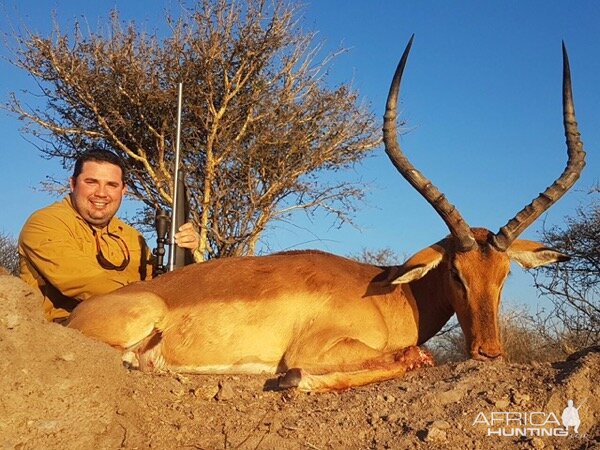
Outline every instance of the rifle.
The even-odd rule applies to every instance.
[[[171,219],[161,207],[156,210],[155,225],[157,236],[157,247],[153,252],[156,256],[156,262],[155,275],[159,275],[167,271],[171,271],[175,268],[183,267],[186,263],[186,257],[184,249],[177,248],[174,241],[174,236],[179,227],[187,221],[188,209],[184,180],[180,166],[180,146],[181,124],[182,100],[182,83],[178,83],[178,90],[177,126],[176,135],[174,175],[172,213]],[[169,261],[168,268],[164,265],[165,244],[169,244]],[[167,241],[167,231],[170,227],[169,237]]]

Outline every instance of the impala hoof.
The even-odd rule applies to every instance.
[[[301,369],[297,368],[290,369],[283,375],[278,378],[278,389],[284,389],[295,388],[299,385],[302,378],[302,374]]]
[[[433,357],[430,352],[417,346],[410,346],[405,349],[402,353],[397,356],[397,361],[402,361],[406,366],[407,370],[412,370],[423,367],[433,367],[435,364]]]

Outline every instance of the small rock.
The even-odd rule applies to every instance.
[[[449,390],[438,394],[436,396],[437,401],[442,405],[445,405],[458,402],[464,397],[464,392],[458,389]]]
[[[46,433],[52,433],[60,430],[60,425],[59,421],[55,420],[41,420],[43,421],[38,421],[36,424],[36,428],[40,431]]]
[[[60,359],[64,361],[71,362],[75,361],[75,357],[74,353],[70,352],[66,352],[68,353],[61,354],[59,357]]]
[[[172,394],[176,397],[178,398],[182,398],[185,394],[184,390],[182,389],[171,389],[170,392]]]
[[[536,449],[540,449],[540,450],[545,448],[545,444],[543,440],[539,437],[533,437],[531,440],[531,445]]]
[[[7,329],[13,329],[17,327],[20,323],[21,319],[19,315],[14,313],[9,313],[5,316],[4,321]]]
[[[190,395],[205,400],[211,400],[216,397],[216,396],[219,391],[219,385],[207,385],[205,386],[201,386],[193,388],[189,390]]]
[[[451,428],[451,427],[450,423],[444,420],[437,420],[432,423],[430,428],[436,428],[444,430],[447,429]]]
[[[380,418],[379,414],[375,413],[373,413],[367,418],[367,422],[371,425],[375,425],[378,422]]]
[[[520,405],[526,403],[530,400],[530,396],[527,394],[522,394],[516,390],[512,390],[514,391],[511,391],[511,401],[515,404]]]
[[[390,413],[392,414],[385,415],[381,417],[382,420],[388,422],[394,423],[394,422],[398,421],[399,417],[399,415],[395,413]]]
[[[445,442],[447,439],[447,434],[446,430],[451,428],[451,424],[444,420],[436,420],[430,424],[425,432],[424,437],[424,441],[429,442]]]
[[[235,393],[233,389],[230,384],[224,382],[220,382],[219,385],[219,389],[215,397],[217,400],[221,401],[225,401],[233,399],[235,397]]]
[[[427,430],[427,432],[425,438],[426,443],[427,442],[445,442],[447,439],[447,434],[445,430],[437,428],[432,427]]]
[[[180,373],[175,373],[175,379],[179,382],[183,384],[188,384],[190,381],[191,380],[187,377],[186,377]]]
[[[510,404],[509,400],[507,399],[499,399],[494,402],[495,407],[501,410],[506,409]]]

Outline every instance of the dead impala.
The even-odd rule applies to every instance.
[[[412,43],[412,37],[394,74],[387,102],[383,131],[386,151],[395,167],[432,206],[449,228],[451,235],[416,253],[400,266],[380,267],[361,263],[320,251],[297,251],[258,257],[226,258],[185,267],[150,281],[134,284],[81,303],[72,314],[69,326],[120,349],[134,352],[142,370],[163,369],[209,374],[242,373],[280,373],[279,386],[309,391],[335,390],[400,377],[410,368],[429,363],[429,358],[416,347],[432,338],[456,312],[473,359],[493,359],[502,355],[498,323],[499,302],[511,259],[527,269],[568,259],[568,257],[536,242],[517,239],[519,235],[570,188],[578,178],[585,164],[585,154],[575,118],[567,53],[563,44],[563,111],[568,157],[566,169],[552,184],[496,233],[483,228],[470,228],[457,210],[434,185],[409,162],[398,144],[396,127],[398,94],[401,78]]]

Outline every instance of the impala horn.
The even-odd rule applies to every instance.
[[[548,209],[570,189],[579,177],[585,165],[585,153],[576,121],[572,92],[569,62],[566,48],[563,41],[562,45],[563,59],[563,120],[566,139],[568,158],[567,164],[562,174],[542,193],[507,222],[491,240],[492,245],[501,251],[506,251],[513,241],[544,212]]]
[[[415,168],[402,151],[397,138],[397,103],[401,80],[408,56],[414,39],[414,34],[408,43],[394,74],[387,100],[384,118],[383,137],[386,152],[393,164],[403,177],[421,194],[440,216],[458,242],[457,250],[463,252],[471,250],[477,244],[468,224],[464,220],[455,206],[451,204],[441,192],[419,170]]]

